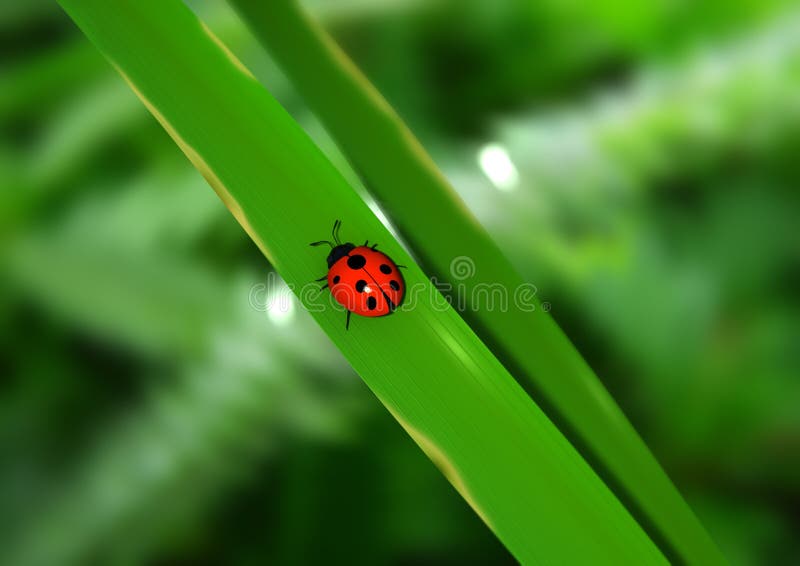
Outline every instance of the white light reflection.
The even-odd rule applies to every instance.
[[[295,306],[292,294],[288,287],[281,281],[281,285],[272,293],[267,302],[266,309],[267,315],[270,321],[277,326],[286,326],[293,320],[295,312]]]
[[[509,191],[513,190],[517,187],[519,180],[519,175],[505,148],[497,144],[489,144],[481,148],[478,157],[479,165],[487,176],[498,189],[505,191]]]

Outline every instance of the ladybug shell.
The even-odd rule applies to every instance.
[[[329,288],[335,300],[354,313],[362,316],[373,317],[388,315],[401,303],[405,292],[405,284],[397,266],[387,255],[366,246],[361,246],[353,248],[330,267],[327,277]]]

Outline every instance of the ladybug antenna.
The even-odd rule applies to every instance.
[[[329,240],[325,240],[314,242],[309,245],[314,246],[318,246],[326,243],[329,247],[333,248],[341,244],[338,234],[341,227],[341,220],[337,219],[334,224],[331,233],[333,242]]]
[[[333,240],[336,244],[340,244],[341,243],[339,239],[339,231],[341,227],[341,220],[337,219],[334,224],[332,230],[332,234]]]

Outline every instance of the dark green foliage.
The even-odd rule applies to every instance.
[[[54,4],[22,1],[0,9],[3,48],[13,43],[0,73],[0,548],[27,544],[28,553],[65,532],[76,552],[113,561],[261,563],[271,561],[318,563],[320,556],[360,558],[376,563],[500,563],[511,558],[350,371],[339,355],[299,310],[287,327],[248,307],[248,292],[268,276],[261,256],[164,132]],[[615,50],[577,50],[565,64],[552,49],[572,40],[573,15],[531,14],[531,30],[549,29],[556,38],[521,63],[527,76],[553,69],[526,80],[497,79],[490,71],[465,75],[498,95],[461,97],[446,83],[421,79],[454,59],[446,10],[431,16],[415,1],[390,9],[337,8],[335,2],[316,11],[412,125],[476,214],[552,308],[552,313],[597,371],[733,564],[793,563],[800,559],[796,538],[800,488],[798,319],[797,150],[797,42],[764,52],[738,80],[723,80],[719,97],[696,89],[675,89],[698,67],[689,39],[656,13],[644,24],[606,32]],[[215,3],[191,3],[340,165],[344,162],[238,21]],[[739,12],[729,4],[685,18],[717,54],[728,44],[752,54],[757,38],[777,37],[797,19],[770,24],[771,7]],[[561,157],[566,140],[596,139],[594,89],[610,86],[621,109],[640,108],[635,86],[650,74],[662,77],[648,114],[623,112],[606,139],[570,162]],[[521,172],[517,192],[496,192],[476,166],[475,155],[483,142],[502,143]],[[494,40],[519,23],[500,15],[492,20],[477,17],[462,37],[471,54],[496,63],[515,45]],[[170,455],[160,483],[148,488],[116,479],[129,467],[163,453]],[[725,127],[708,131],[679,127],[710,111],[722,114]],[[198,433],[194,449],[164,434],[163,419]],[[199,383],[237,383],[229,398],[203,397]],[[107,500],[91,490],[96,485],[123,485],[130,500]],[[544,107],[563,107],[579,128],[562,127]],[[614,23],[616,10],[600,4],[596,10]],[[342,480],[331,494],[329,470]],[[167,514],[165,501],[185,502]]]

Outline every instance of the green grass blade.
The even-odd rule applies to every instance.
[[[468,298],[477,296],[481,289],[524,289],[524,282],[466,208],[405,125],[326,34],[304,14],[295,0],[260,2],[252,0],[231,0],[329,129],[377,199],[387,208],[403,235],[419,255],[427,271],[457,289],[462,285]],[[587,364],[550,317],[539,308],[531,313],[517,308],[489,309],[468,300],[463,316],[537,402],[542,405],[617,492],[669,554],[690,563],[707,564],[723,562],[719,552],[665,473]],[[474,261],[475,273],[466,279],[451,271],[453,259],[466,254]]]
[[[665,563],[664,557],[613,494],[455,312],[442,303],[431,282],[295,122],[191,12],[178,0],[61,0],[61,5],[114,65],[204,176],[367,384],[518,559],[526,563]],[[330,305],[325,294],[309,291],[308,283],[324,272],[324,251],[307,246],[307,242],[325,237],[335,217],[344,219],[343,235],[352,241],[375,240],[400,263],[410,265],[405,276],[409,289],[416,289],[414,308],[383,319],[356,319],[347,333],[344,328],[344,313]]]

